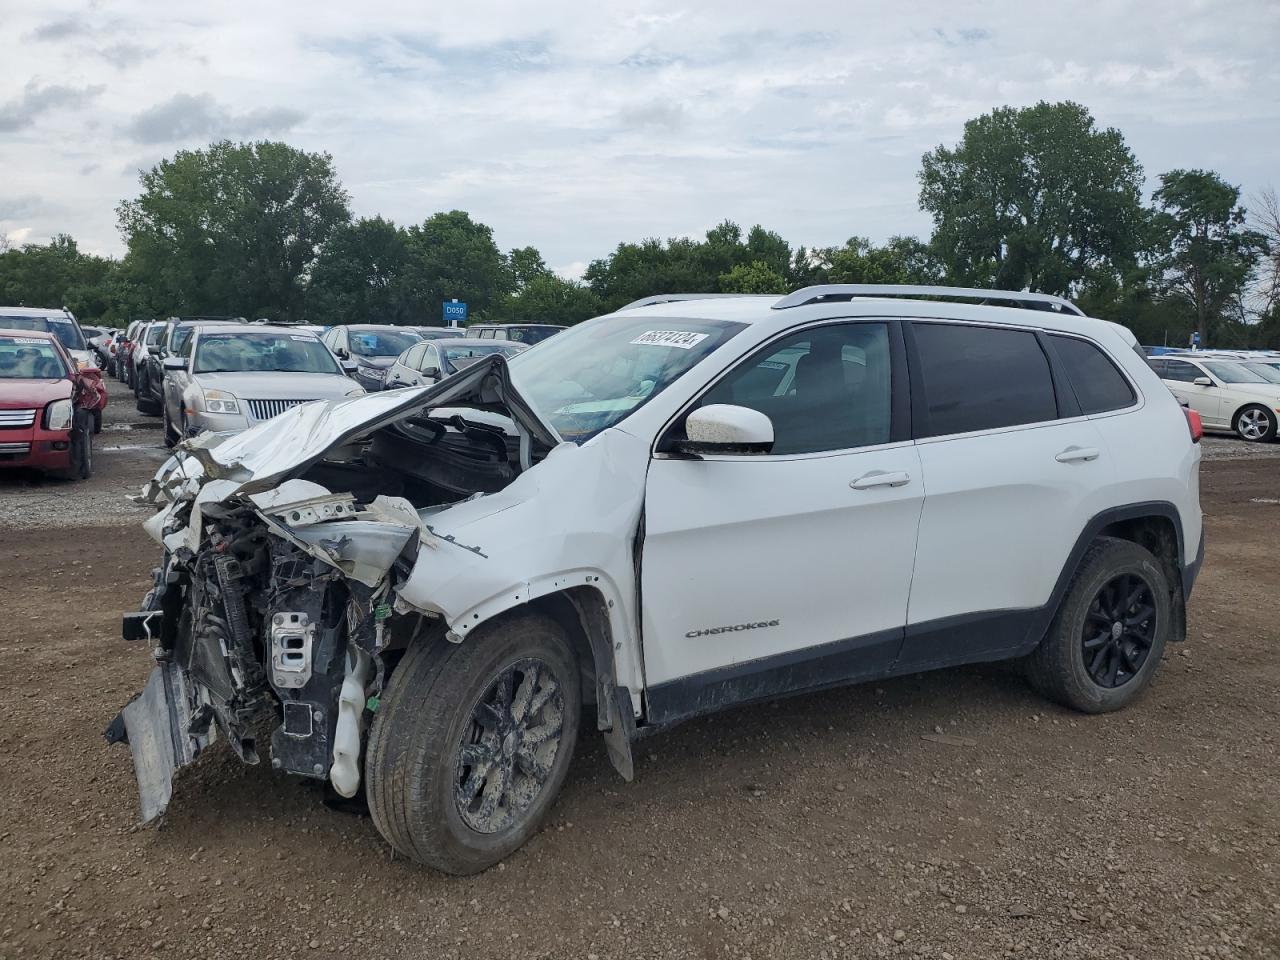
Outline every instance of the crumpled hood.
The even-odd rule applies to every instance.
[[[235,435],[203,435],[180,446],[179,455],[167,462],[143,491],[143,502],[156,502],[158,495],[180,477],[196,480],[199,485],[218,478],[234,481],[236,486],[225,495],[263,492],[302,472],[329,452],[427,406],[473,404],[493,412],[509,412],[534,440],[550,449],[562,441],[518,392],[510,379],[505,358],[495,355],[435,385],[380,392],[350,399],[317,401],[295,407],[276,417]],[[194,459],[201,469],[194,471],[183,462],[187,458]]]

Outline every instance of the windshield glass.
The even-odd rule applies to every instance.
[[[40,316],[10,316],[0,315],[0,328],[52,332],[67,350],[86,350],[87,348],[77,324],[68,317],[60,315]]]
[[[235,372],[294,372],[336,374],[341,375],[341,371],[331,353],[314,336],[269,332],[257,333],[215,332],[203,331],[196,345],[192,373]]]
[[[510,359],[511,374],[519,390],[565,440],[581,443],[624,419],[745,327],[741,323],[661,317],[609,316],[578,325]]]
[[[422,339],[414,331],[385,330],[373,331],[350,329],[349,334],[350,352],[354,355],[368,357],[394,357]]]
[[[0,336],[0,379],[60,379],[67,376],[67,371],[53,344],[47,340],[39,338],[7,337]]]
[[[1242,364],[1230,362],[1204,362],[1204,366],[1219,379],[1226,383],[1265,383],[1269,382],[1266,378],[1248,369]]]
[[[1248,370],[1262,377],[1270,383],[1280,383],[1280,370],[1271,364],[1263,362],[1249,362],[1242,365]]]
[[[156,324],[148,328],[145,338],[145,343],[149,346],[156,346],[163,342],[163,338],[165,330],[165,324]]]

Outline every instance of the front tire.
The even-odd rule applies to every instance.
[[[1233,428],[1240,438],[1252,442],[1269,442],[1277,436],[1277,419],[1273,412],[1260,405],[1249,405],[1238,411],[1233,419]]]
[[[1170,585],[1160,563],[1147,549],[1129,541],[1101,537],[1087,550],[1045,638],[1027,660],[1027,672],[1032,683],[1043,695],[1085,713],[1102,713],[1120,709],[1136,699],[1150,683],[1161,660],[1173,621]]]
[[[565,780],[577,738],[581,701],[578,660],[557,623],[536,613],[502,618],[479,629],[459,645],[441,639],[411,647],[395,671],[381,699],[369,739],[365,767],[369,806],[375,826],[397,851],[418,862],[450,874],[465,875],[482,871],[513,853],[540,827]]]
[[[93,429],[91,417],[87,414],[77,412],[75,422],[75,426],[71,433],[70,463],[67,468],[54,472],[58,478],[71,481],[88,479],[92,475],[93,465],[93,452],[92,445]]]

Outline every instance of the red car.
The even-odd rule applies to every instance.
[[[77,365],[53,334],[40,331],[0,329],[0,468],[21,467],[37,469],[66,479],[86,479],[91,475],[94,418],[104,392],[99,369],[91,367],[77,370]]]

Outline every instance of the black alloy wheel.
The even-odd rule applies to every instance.
[[[509,828],[540,796],[551,774],[563,730],[565,705],[562,684],[553,667],[541,659],[525,658],[506,668],[473,706],[458,754],[455,800],[459,816],[468,827],[480,833],[493,834]]]
[[[1113,689],[1123,686],[1138,675],[1149,654],[1155,638],[1156,622],[1156,607],[1153,589],[1144,579],[1134,573],[1123,573],[1108,582],[1097,592],[1087,612],[1081,639],[1086,670],[1091,679],[1101,687]]]

